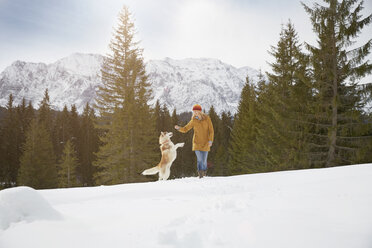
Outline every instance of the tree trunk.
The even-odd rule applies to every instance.
[[[332,41],[332,54],[333,58],[332,60],[333,66],[332,71],[333,77],[332,88],[333,92],[332,101],[332,123],[330,136],[329,140],[330,146],[328,154],[328,158],[326,163],[326,167],[334,166],[335,162],[335,153],[337,134],[337,117],[338,113],[337,110],[338,106],[337,101],[337,96],[338,92],[337,91],[338,87],[337,66],[337,57],[336,46],[334,28],[333,26]]]

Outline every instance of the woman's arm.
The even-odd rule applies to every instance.
[[[193,120],[189,120],[191,121],[184,127],[181,127],[176,126],[175,128],[179,131],[183,133],[185,133],[189,131],[189,130],[193,128],[194,125]],[[178,129],[176,128],[178,127]]]
[[[214,130],[213,125],[210,118],[208,116],[208,140],[210,144],[211,147],[212,144],[210,143],[213,143],[214,137]]]

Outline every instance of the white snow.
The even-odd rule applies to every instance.
[[[249,76],[253,83],[258,81],[259,71],[253,69],[249,67],[236,68],[217,59],[207,58],[192,58],[177,60],[169,58],[162,60],[151,60],[147,63],[146,70],[149,75],[149,79],[154,96],[153,100],[148,103],[154,106],[157,100],[162,104],[166,104],[171,113],[176,108],[178,113],[189,112],[191,107],[196,103],[201,104],[204,109],[209,110],[213,104],[216,112],[229,111],[232,113],[237,113],[237,108],[240,98],[241,91],[246,81],[246,77]]]
[[[41,100],[43,99],[45,90],[48,89],[51,103],[53,109],[62,110],[66,104],[70,109],[70,105],[75,104],[79,112],[82,113],[86,103],[92,104],[95,96],[96,88],[101,84],[100,71],[104,57],[97,54],[89,54],[75,53],[50,64],[25,62],[21,61],[17,61],[0,73],[0,106],[5,106],[8,101],[10,93],[14,96],[14,105],[19,105],[24,97],[27,105],[30,100],[34,107],[38,108]]]
[[[247,75],[251,77],[253,81],[257,81],[257,76],[259,72],[249,67],[236,68],[219,60],[205,58],[176,60],[168,58],[162,60],[151,60],[146,63],[146,69],[153,94],[153,99],[148,102],[154,106],[157,100],[166,105],[172,112],[175,107],[178,113],[189,112],[195,103],[202,104],[207,111],[213,102],[217,114],[225,111],[236,112],[240,97]],[[52,108],[61,110],[67,105],[75,104],[78,112],[82,113],[86,103],[94,104],[98,87],[102,84],[100,70],[104,60],[104,55],[75,53],[50,64],[17,61],[0,73],[0,106],[6,106],[10,94],[13,94],[15,105],[21,104],[23,96],[27,104],[30,100],[36,108],[43,98],[45,89],[48,89]]]
[[[0,229],[7,229],[11,224],[23,221],[28,222],[36,221],[41,220],[56,220],[61,218],[61,215],[57,211],[53,209],[47,201],[41,196],[39,192],[29,187],[19,187],[7,189],[0,191]]]
[[[333,168],[293,171],[227,177],[187,178],[155,182],[85,188],[46,190],[36,191],[49,202],[54,209],[63,215],[63,219],[47,221],[35,218],[33,222],[17,222],[0,231],[0,247],[9,248],[24,247],[28,248],[103,247],[113,248],[120,247],[241,247],[268,248],[272,247],[299,248],[368,248],[372,247],[372,164],[366,164]],[[17,196],[17,189],[1,191],[0,205],[4,207],[4,202],[15,202],[34,206],[29,214],[33,215],[39,210],[40,200],[32,200],[22,187]],[[1,212],[1,218],[7,219],[8,215]]]

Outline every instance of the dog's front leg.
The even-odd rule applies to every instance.
[[[175,149],[180,148],[178,147],[183,147],[185,143],[178,143],[175,145]]]

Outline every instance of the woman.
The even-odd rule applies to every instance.
[[[193,115],[189,123],[185,127],[181,127],[176,124],[175,129],[183,133],[187,132],[193,128],[194,130],[193,141],[193,145],[192,150],[195,151],[197,158],[197,165],[199,178],[206,176],[207,166],[207,161],[208,153],[213,142],[214,136],[214,131],[213,126],[211,120],[209,116],[202,112],[202,109],[200,105],[197,104],[193,106]]]

